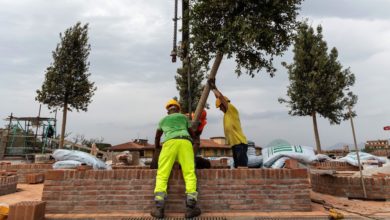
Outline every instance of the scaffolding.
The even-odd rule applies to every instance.
[[[17,117],[12,114],[4,120],[8,121],[8,126],[2,130],[0,138],[0,160],[5,156],[25,156],[31,154],[51,152],[56,146],[52,140],[54,138],[57,136],[56,131],[56,118],[40,117]]]

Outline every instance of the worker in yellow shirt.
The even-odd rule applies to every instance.
[[[185,184],[186,192],[186,209],[185,218],[192,218],[200,215],[201,211],[197,206],[197,180],[195,170],[194,153],[192,143],[192,138],[194,135],[191,128],[191,124],[186,116],[180,113],[180,105],[176,100],[172,99],[166,104],[166,108],[168,115],[161,119],[156,132],[155,141],[156,151],[161,150],[161,152],[158,158],[158,167],[154,192],[155,196],[154,200],[156,205],[151,213],[152,216],[158,218],[164,218],[164,212],[165,202],[167,195],[167,190],[168,180],[173,166],[176,160],[180,164]],[[164,140],[162,148],[160,144],[160,138],[164,133]]]
[[[234,166],[235,168],[240,167],[247,167],[248,162],[247,151],[248,147],[246,138],[242,130],[238,111],[233,104],[231,104],[229,99],[220,92],[217,88],[215,84],[215,79],[210,79],[208,83],[216,98],[216,108],[218,108],[224,113],[224,117],[223,121],[224,129],[225,136],[229,145],[231,146],[233,154]]]

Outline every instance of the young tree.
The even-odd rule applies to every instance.
[[[224,55],[228,58],[234,57],[237,65],[235,72],[240,76],[245,68],[245,73],[253,77],[257,73],[264,68],[272,77],[276,70],[273,65],[273,60],[274,56],[280,56],[287,50],[292,41],[293,33],[298,24],[296,18],[301,0],[274,1],[268,0],[218,0],[214,1],[206,0],[191,0],[190,22],[191,28],[191,41],[193,45],[192,49],[199,58],[203,67],[208,69],[210,60],[214,59],[214,63],[210,72],[209,78],[214,78],[217,72]],[[197,107],[195,115],[195,120],[197,120],[206,101],[210,90],[208,85],[206,84],[201,97],[200,103]]]
[[[329,120],[331,124],[340,124],[341,120],[346,120],[349,116],[347,107],[355,105],[358,97],[349,90],[355,81],[355,77],[349,68],[344,69],[338,60],[338,53],[336,48],[332,48],[329,54],[326,42],[323,40],[322,29],[321,25],[317,27],[317,33],[305,22],[300,25],[293,49],[294,55],[294,62],[290,65],[282,63],[288,69],[290,84],[287,91],[287,95],[290,99],[288,100],[280,98],[279,103],[286,103],[290,109],[289,114],[295,116],[312,116],[317,151],[321,153],[321,147],[316,116],[317,114]]]
[[[57,45],[56,50],[52,52],[53,62],[46,70],[45,79],[40,90],[37,90],[36,100],[44,104],[47,104],[49,109],[56,108],[63,108],[63,116],[60,140],[60,148],[63,147],[67,115],[67,111],[78,110],[87,111],[87,108],[96,89],[93,82],[89,82],[89,62],[87,61],[91,48],[89,43],[88,45],[88,24],[86,24],[83,27],[80,22],[65,31],[64,35],[60,34],[61,42]]]

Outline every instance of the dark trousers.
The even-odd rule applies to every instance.
[[[238,166],[242,166],[247,167],[248,161],[247,153],[248,145],[246,144],[241,144],[243,143],[236,145],[232,146],[233,156],[234,163],[234,167],[237,168]]]

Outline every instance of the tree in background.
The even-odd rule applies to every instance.
[[[340,124],[341,120],[345,120],[349,118],[347,107],[356,104],[357,100],[357,96],[350,91],[350,87],[355,83],[355,77],[349,68],[344,69],[338,60],[338,53],[336,48],[332,48],[329,54],[326,42],[323,40],[322,29],[321,25],[317,27],[317,33],[305,22],[300,25],[293,49],[294,55],[294,62],[291,64],[282,63],[288,70],[290,85],[288,86],[287,95],[290,99],[288,100],[279,98],[279,103],[286,103],[290,109],[289,114],[295,116],[312,116],[317,151],[321,153],[321,147],[317,123],[316,114],[328,119],[331,124]]]
[[[203,88],[202,82],[205,77],[205,71],[201,67],[196,56],[191,49],[190,36],[189,15],[190,7],[189,0],[182,0],[182,26],[181,30],[182,34],[182,40],[179,47],[175,49],[177,49],[177,54],[182,62],[182,67],[177,69],[177,73],[175,77],[176,83],[176,87],[179,92],[180,97],[178,101],[180,102],[181,108],[182,113],[187,113],[192,112],[195,110],[200,98]],[[191,105],[188,103],[191,102]]]
[[[64,35],[60,34],[61,42],[57,45],[56,50],[52,52],[53,62],[46,70],[44,81],[40,90],[37,90],[36,100],[44,104],[47,104],[49,109],[56,108],[63,108],[63,113],[62,125],[59,148],[63,147],[65,131],[66,127],[67,111],[78,110],[87,111],[87,108],[96,89],[93,82],[89,82],[89,62],[87,61],[91,48],[89,43],[88,45],[88,24],[86,24],[83,27],[80,22],[65,31]]]
[[[200,98],[204,86],[201,84],[205,77],[205,71],[200,68],[200,66],[195,59],[191,59],[191,67],[190,88],[190,92],[188,92],[188,79],[187,77],[188,65],[185,65],[184,68],[177,68],[177,74],[175,77],[176,83],[176,87],[179,92],[180,98],[178,100],[181,106],[181,110],[184,114],[189,112],[188,106],[189,108],[189,93],[191,96],[191,111],[195,110]]]
[[[191,37],[192,49],[197,56],[203,68],[209,70],[209,62],[214,58],[214,62],[209,77],[214,79],[224,55],[228,58],[234,58],[237,64],[235,71],[239,77],[244,72],[253,77],[257,73],[264,68],[272,77],[276,70],[273,64],[273,60],[274,56],[280,56],[286,51],[292,42],[294,34],[293,32],[299,24],[296,20],[301,0],[276,1],[240,0],[218,0],[214,1],[206,0],[191,0],[190,22],[191,28]],[[198,119],[209,94],[209,86],[206,84],[199,104],[196,110],[195,119]]]

